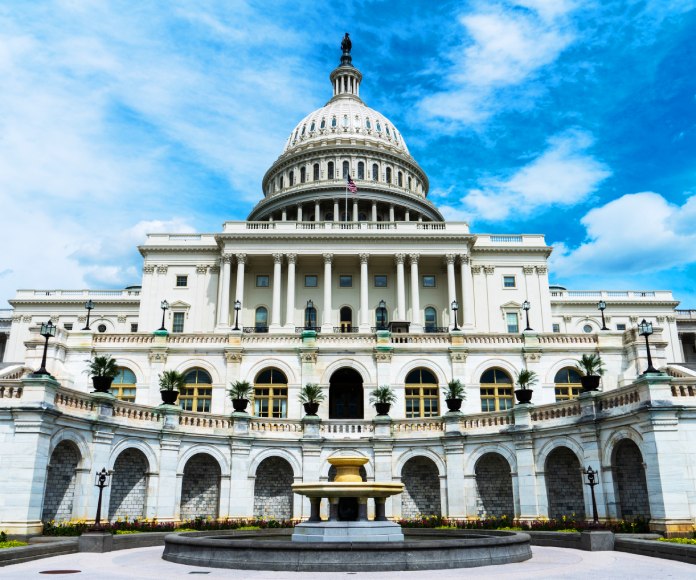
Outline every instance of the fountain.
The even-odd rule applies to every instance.
[[[336,457],[328,460],[336,468],[337,474],[334,482],[299,483],[292,486],[294,492],[309,498],[311,508],[310,519],[297,525],[291,535],[289,530],[267,530],[255,532],[193,532],[166,535],[163,559],[182,564],[232,569],[342,572],[453,569],[520,562],[531,558],[530,537],[523,533],[490,530],[476,531],[451,529],[435,530],[402,529],[399,525],[388,520],[385,515],[386,498],[402,493],[405,486],[399,483],[363,482],[358,469],[368,461],[365,457]],[[321,501],[328,498],[328,520],[321,520]],[[368,520],[368,503],[374,501],[374,519]]]

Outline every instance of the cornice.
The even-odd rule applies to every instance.
[[[632,301],[628,300],[616,300],[609,298],[602,298],[608,305],[615,306],[631,306],[633,307],[638,305],[663,306],[669,307],[673,309],[679,305],[680,301],[652,300],[644,298],[638,299]],[[596,305],[598,297],[589,297],[583,301],[578,299],[570,300],[559,299],[558,297],[551,297],[550,301],[551,305],[566,306],[581,306],[585,307],[589,305]]]
[[[445,240],[462,242],[472,240],[474,234],[453,233],[449,234],[440,232],[436,233],[419,234],[415,237],[412,232],[403,233],[384,230],[375,230],[374,232],[357,234],[350,230],[331,230],[327,231],[315,230],[297,230],[297,234],[289,233],[271,233],[267,230],[263,230],[263,233],[257,233],[253,231],[223,233],[216,235],[216,239],[220,242],[232,240],[291,240],[296,241],[303,238],[310,240],[348,241],[353,240],[371,241],[400,240],[415,243],[425,240],[430,241],[440,241]],[[355,253],[355,249],[351,248],[348,253]]]
[[[48,296],[46,300],[28,299],[14,299],[8,300],[8,303],[13,306],[20,305],[34,305],[57,304],[71,305],[76,304],[83,304],[85,301],[85,297],[76,297],[73,299],[59,298],[55,298]],[[130,298],[121,298],[111,299],[107,297],[99,297],[98,301],[101,306],[101,304],[118,305],[118,304],[131,305],[137,304],[141,301],[141,296]]]
[[[218,245],[195,246],[175,244],[162,246],[157,246],[141,245],[137,247],[142,256],[146,256],[146,254],[155,253],[162,253],[174,250],[181,252],[192,253],[211,252],[217,255],[218,251]],[[217,234],[206,234],[214,236]]]

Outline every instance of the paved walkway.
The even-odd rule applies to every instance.
[[[0,568],[0,579],[24,580],[53,578],[103,580],[141,579],[166,580],[184,578],[271,580],[319,580],[346,579],[349,575],[356,578],[382,580],[424,580],[428,578],[481,578],[514,580],[533,579],[555,580],[559,579],[596,580],[649,578],[662,580],[671,579],[696,579],[696,565],[618,552],[592,552],[546,547],[533,547],[534,558],[524,563],[478,568],[426,572],[328,573],[241,571],[185,566],[166,562],[161,559],[162,547],[154,547],[112,552],[103,554],[83,553],[61,556]],[[80,570],[80,573],[52,575],[40,573],[54,570]]]

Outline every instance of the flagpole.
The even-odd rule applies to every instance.
[[[348,180],[349,176],[346,176],[345,191],[345,208],[346,218],[346,222],[348,222],[348,206],[347,202],[348,186]]]

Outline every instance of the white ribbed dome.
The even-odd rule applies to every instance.
[[[307,115],[296,127],[290,135],[283,152],[284,154],[311,143],[319,143],[327,139],[343,137],[359,138],[362,142],[371,142],[379,146],[392,148],[402,153],[409,155],[408,148],[400,133],[384,115],[368,107],[357,96],[344,94],[333,98],[323,107]]]

